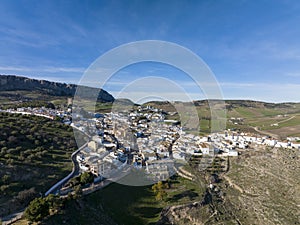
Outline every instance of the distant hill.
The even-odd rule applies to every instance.
[[[300,104],[298,103],[289,102],[281,103],[272,103],[259,101],[251,100],[224,100],[225,105],[227,110],[231,110],[237,108],[244,107],[242,108],[270,109],[291,109],[296,108],[294,107]],[[171,103],[173,102],[163,101],[152,101],[142,104],[145,105],[150,105],[154,107],[160,108],[169,109],[169,111],[173,111],[170,109],[174,109],[174,105],[179,104],[184,104],[184,102],[180,102],[178,101]],[[197,107],[209,107],[209,101],[207,100],[196,100],[192,103]],[[220,100],[210,100],[210,102],[220,102]]]
[[[16,91],[26,91],[37,92],[41,94],[55,96],[63,96],[72,97],[75,93],[78,85],[72,84],[68,84],[56,82],[49,82],[51,81],[33,79],[25,77],[13,75],[0,75],[0,93],[7,94],[7,92]],[[100,90],[98,97],[98,101],[103,102],[114,102],[114,97],[103,89]],[[89,90],[91,93],[96,91],[98,89],[89,87],[85,90]]]
[[[228,129],[236,129],[241,131],[252,132],[256,133],[260,131],[266,135],[267,134],[275,137],[286,138],[286,136],[300,136],[300,103],[294,103],[290,102],[282,103],[271,103],[249,100],[224,100],[225,103],[227,120],[226,127]],[[211,116],[210,106],[209,105],[208,100],[197,100],[193,102],[198,113],[201,131],[203,134],[211,132],[210,122]],[[178,102],[156,101],[144,103],[144,105],[150,105],[154,107],[162,109],[168,112],[176,112],[175,105],[183,105],[187,103]],[[166,116],[169,119],[180,119],[178,114],[171,114]],[[216,105],[218,105],[219,100],[210,100]]]

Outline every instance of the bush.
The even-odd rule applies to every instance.
[[[153,191],[155,195],[155,199],[158,201],[162,200],[166,197],[167,193],[164,189],[167,189],[171,187],[169,186],[168,182],[162,183],[164,182],[160,181],[158,183],[153,185],[152,187],[152,191]]]
[[[9,185],[3,185],[1,186],[0,187],[0,191],[3,193],[5,193],[7,189],[8,190],[9,189]]]
[[[88,172],[85,172],[81,174],[80,179],[81,184],[83,185],[91,183],[94,181],[94,176],[93,174]]]
[[[74,194],[74,198],[77,199],[81,197],[83,192],[82,191],[81,185],[78,185],[73,188],[73,189],[75,193]]]
[[[48,203],[49,207],[49,209],[53,212],[60,209],[62,206],[63,208],[64,201],[61,199],[56,195],[51,194],[49,195],[45,198]]]
[[[34,187],[23,191],[20,191],[16,197],[15,197],[17,201],[21,204],[28,204],[28,202],[32,200],[35,196],[37,194]]]
[[[10,177],[10,176],[6,174],[6,175],[3,176],[2,179],[1,179],[4,184],[8,184],[9,183],[11,178]]]
[[[6,154],[8,149],[7,147],[2,147],[1,149],[1,153],[4,154]]]
[[[32,201],[31,201],[29,205],[25,211],[25,218],[30,221],[35,222],[41,221],[43,218],[49,215],[49,205],[47,201],[45,199],[41,198],[37,198]]]

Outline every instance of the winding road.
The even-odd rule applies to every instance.
[[[76,159],[77,154],[84,148],[87,146],[88,142],[86,143],[74,152],[72,153],[71,158],[73,164],[73,168],[71,173],[61,180],[51,187],[45,194],[45,196],[49,195],[50,194],[56,194],[58,190],[59,190],[71,179],[79,174],[79,165]]]
[[[81,132],[89,138],[89,140],[83,145],[74,152],[72,153],[71,158],[73,166],[72,172],[64,178],[52,186],[45,194],[45,196],[49,195],[50,194],[54,194],[59,190],[63,187],[62,186],[66,184],[70,179],[79,174],[79,165],[76,159],[77,154],[84,148],[86,147],[90,139],[90,136],[77,128],[73,126],[71,126],[75,129],[76,129]],[[14,213],[1,218],[2,222],[2,225],[12,224],[14,222],[18,220],[23,216],[25,209],[22,210]],[[32,115],[46,117],[45,115],[41,114],[30,114]],[[17,113],[19,112],[11,111],[7,111],[6,112],[13,113]]]

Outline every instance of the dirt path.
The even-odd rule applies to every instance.
[[[239,186],[232,181],[231,178],[227,177],[229,176],[223,175],[223,177],[229,184],[231,186],[235,189],[239,191],[239,192],[243,194],[244,192],[244,190]]]
[[[294,116],[296,115],[290,117],[290,118],[283,120],[279,122],[276,123],[278,124],[283,123],[288,121],[296,117]]]
[[[266,131],[259,130],[257,127],[252,127],[253,129],[259,133],[264,135],[271,136],[273,138],[277,139],[278,141],[279,137],[279,136],[273,133]]]

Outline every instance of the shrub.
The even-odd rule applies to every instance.
[[[28,204],[28,202],[32,200],[35,196],[37,194],[34,187],[23,191],[20,191],[16,197],[15,197],[17,201],[21,204]]]
[[[3,176],[2,179],[1,179],[4,184],[8,184],[11,178],[10,176],[6,174],[6,175]]]
[[[81,184],[83,185],[91,183],[94,181],[94,176],[93,174],[88,172],[85,172],[81,174],[80,179]]]
[[[49,215],[49,205],[47,201],[45,199],[41,198],[37,198],[32,201],[31,201],[29,205],[25,211],[25,218],[30,221],[35,222],[41,221],[43,218]]]

